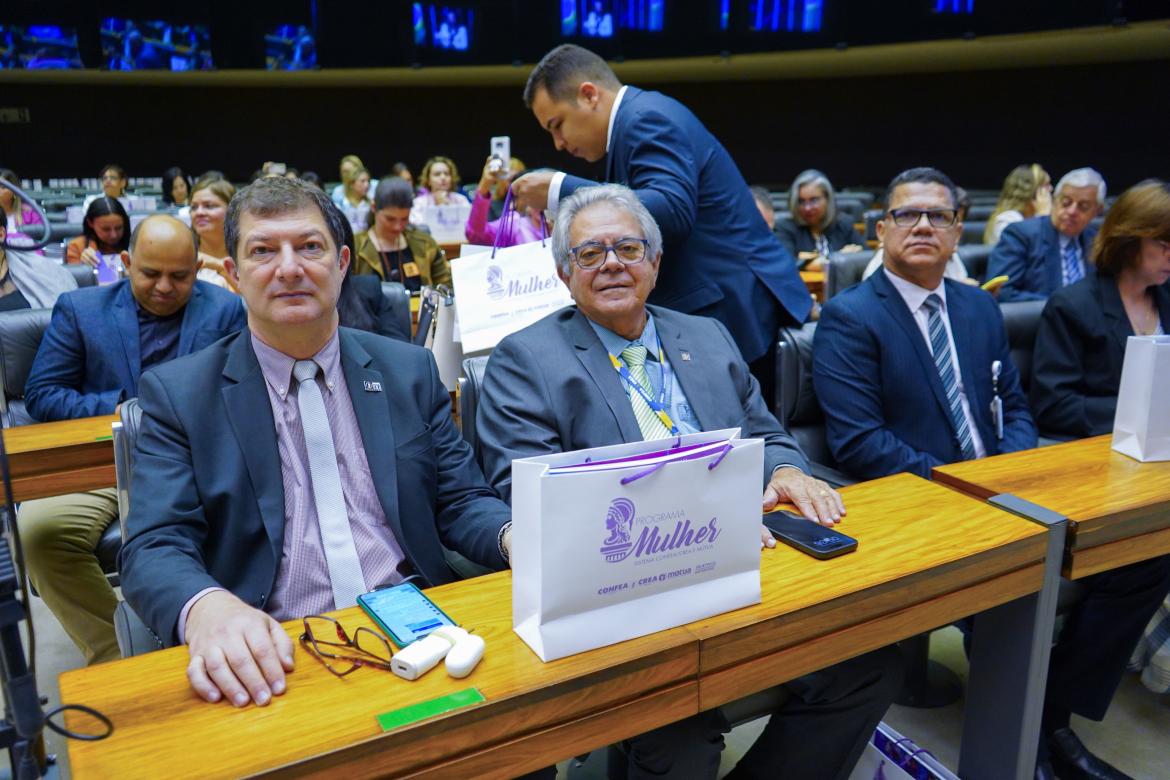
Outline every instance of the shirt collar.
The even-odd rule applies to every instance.
[[[917,312],[928,297],[933,294],[937,295],[941,300],[941,311],[946,311],[945,279],[933,290],[921,287],[893,273],[883,266],[882,270],[887,278],[902,297],[912,314]]]
[[[613,127],[618,109],[625,93],[629,85],[623,85],[618,91],[611,109],[607,127],[606,153],[608,154],[612,137]]]
[[[264,343],[255,334],[250,333],[251,342],[266,381],[282,400],[286,399],[292,383],[292,371],[297,360]],[[325,378],[325,385],[328,391],[332,392],[336,386],[339,369],[339,338],[336,329],[328,342],[312,359],[322,368]]]
[[[660,348],[653,317],[647,309],[647,320],[642,333],[638,339],[630,341],[586,317],[588,321],[609,353],[617,357],[630,345],[641,344],[647,348],[649,360],[658,361]]]

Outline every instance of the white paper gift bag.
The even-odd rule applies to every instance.
[[[1113,430],[1112,449],[1143,462],[1170,460],[1170,336],[1130,336],[1127,342]]]
[[[459,336],[465,354],[493,348],[503,338],[572,303],[568,289],[557,275],[551,249],[551,240],[547,239],[509,247],[493,247],[491,252],[477,252],[451,260],[452,280],[455,289]],[[511,219],[514,212],[509,211],[511,193],[505,203],[505,217]],[[501,228],[497,233],[497,239],[506,232]]]
[[[763,440],[738,438],[738,428],[513,461],[512,520],[513,628],[544,662],[670,628],[760,601],[760,507],[763,464]]]

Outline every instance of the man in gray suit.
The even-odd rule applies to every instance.
[[[662,239],[657,223],[631,190],[618,184],[580,189],[561,203],[552,242],[559,272],[576,303],[501,341],[489,361],[476,422],[488,481],[506,498],[510,497],[512,459],[739,426],[745,435],[766,440],[762,506],[766,511],[781,501],[793,501],[807,517],[832,527],[846,514],[840,496],[826,484],[808,476],[805,455],[765,406],[757,384],[724,326],[716,321],[645,304],[660,267]],[[787,702],[774,712],[765,732],[728,777],[735,778],[813,777],[846,778],[898,689],[901,675],[897,652],[887,648],[786,683]],[[728,721],[719,710],[712,710],[629,740],[629,778],[715,778]]]

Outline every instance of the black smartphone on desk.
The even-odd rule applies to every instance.
[[[807,554],[819,559],[827,559],[857,550],[858,543],[856,539],[802,517],[783,511],[762,514],[762,521],[775,538]]]

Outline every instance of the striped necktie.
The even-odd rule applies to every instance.
[[[947,397],[952,422],[957,433],[963,459],[974,459],[975,453],[972,436],[962,406],[948,336],[942,319],[941,300],[937,294],[930,294],[922,305],[928,311],[928,329],[931,348],[938,373]]]
[[[637,390],[628,387],[628,393],[635,418],[645,441],[670,437],[670,431]],[[627,368],[631,379],[650,394],[654,393],[645,365],[648,354],[647,348],[640,344],[632,344],[621,351],[621,357]]]
[[[1065,285],[1070,285],[1080,280],[1084,276],[1080,255],[1080,250],[1079,245],[1076,239],[1072,239],[1068,241],[1062,254],[1062,258],[1064,274],[1064,281]]]
[[[331,428],[321,391],[316,381],[318,366],[312,359],[295,362],[293,375],[299,386],[298,404],[309,463],[310,478],[322,544],[337,609],[354,606],[358,595],[367,591],[346,508]]]

